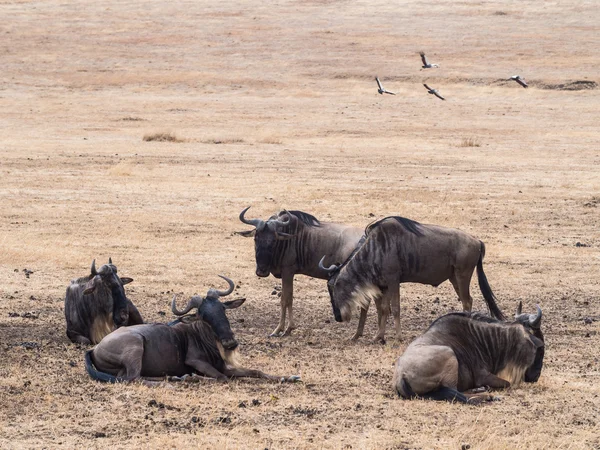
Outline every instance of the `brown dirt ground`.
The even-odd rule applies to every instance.
[[[598,127],[600,89],[562,90],[576,81],[600,81],[600,10],[590,1],[383,2],[311,1],[246,2],[116,1],[99,2],[2,1],[0,103],[0,448],[185,448],[467,448],[600,448],[599,288],[600,134]],[[394,360],[434,317],[461,307],[447,282],[438,288],[414,285],[403,286],[403,340],[389,339],[385,346],[369,343],[376,329],[371,309],[364,339],[355,345],[347,342],[357,323],[334,323],[324,282],[298,276],[294,302],[299,328],[290,338],[267,338],[279,318],[278,300],[269,294],[278,281],[254,276],[253,243],[231,233],[245,228],[236,217],[247,204],[253,215],[265,218],[283,207],[306,210],[320,218],[362,226],[377,218],[396,213],[427,223],[458,227],[483,239],[487,244],[486,273],[503,309],[511,312],[520,299],[529,310],[539,303],[544,310],[547,351],[541,381],[501,394],[503,401],[478,407],[395,399],[390,387]],[[304,384],[276,385],[254,380],[167,386],[103,385],[88,379],[82,364],[83,349],[69,343],[64,333],[63,296],[70,279],[86,274],[92,257],[104,262],[111,255],[124,275],[136,278],[127,291],[148,321],[164,321],[171,293],[204,293],[221,272],[235,279],[248,302],[230,315],[246,365],[279,374],[301,374]],[[376,73],[397,96],[378,96],[373,78]],[[420,72],[419,50],[442,67]],[[175,142],[143,142],[143,136],[170,132]],[[531,84],[528,90],[504,79],[518,72]],[[424,92],[423,81],[441,90],[445,103]],[[484,308],[476,283],[472,283],[476,308]],[[31,312],[38,318],[9,316]]]

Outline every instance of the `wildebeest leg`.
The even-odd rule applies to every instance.
[[[291,334],[292,330],[296,328],[296,326],[293,317],[293,281],[294,275],[292,274],[286,275],[282,279],[282,299],[285,299],[288,316],[288,326],[282,336],[287,336]]]
[[[129,316],[128,325],[131,326],[131,325],[144,324],[143,319],[139,311],[134,304],[130,301],[128,301],[128,312]]]
[[[484,376],[476,379],[478,385],[484,386],[488,386],[493,389],[505,389],[510,387],[510,382],[503,379],[491,373],[489,373]]]
[[[288,295],[293,295],[293,274],[291,278],[286,274],[282,274],[282,293],[280,301],[281,312],[280,316],[280,320],[278,325],[274,331],[270,335],[270,337],[279,337],[283,331],[285,327],[287,306],[287,299]],[[290,309],[291,311],[291,304]]]
[[[300,380],[300,377],[296,376],[285,377],[281,377],[267,374],[261,371],[254,369],[249,369],[237,367],[238,368],[229,368],[229,367],[224,370],[225,375],[232,377],[241,377],[260,378],[267,379],[272,381],[283,382],[287,381],[291,382]]]
[[[356,333],[354,335],[351,339],[351,341],[355,341],[359,339],[363,335],[364,327],[366,321],[368,310],[370,303],[367,303],[366,307],[365,308],[361,308],[359,321]]]
[[[90,345],[92,344],[90,340],[86,337],[78,333],[71,331],[67,330],[67,333],[66,333],[68,337],[72,342],[86,345]]]
[[[209,363],[203,360],[191,359],[190,360],[186,359],[185,364],[194,368],[198,372],[207,376],[223,381],[227,381],[227,376],[222,373],[215,368]]]
[[[463,306],[463,311],[472,311],[472,306],[473,300],[470,294],[470,284],[473,272],[473,269],[469,272],[454,272],[449,278]]]
[[[378,332],[374,339],[374,342],[379,342],[383,344],[385,343],[385,331],[390,310],[389,290],[381,296],[375,300],[375,302],[378,312],[379,327]]]
[[[390,303],[392,314],[394,318],[395,330],[395,335],[397,339],[401,339],[401,333],[400,310],[400,285],[399,283],[397,289],[394,287],[390,288]]]

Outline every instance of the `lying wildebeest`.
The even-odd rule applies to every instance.
[[[254,226],[256,229],[237,233],[246,237],[254,236],[256,265],[256,276],[266,277],[270,274],[282,279],[281,314],[279,324],[270,336],[287,335],[296,327],[292,312],[294,275],[301,274],[320,279],[328,279],[329,273],[319,267],[319,260],[323,254],[327,254],[331,261],[338,262],[345,261],[357,245],[364,233],[362,229],[335,223],[322,222],[306,212],[284,210],[264,221],[260,219],[246,219],[245,214],[250,207],[246,207],[238,217],[243,223]],[[365,308],[361,313],[361,317],[356,337],[361,334],[367,312]],[[289,322],[285,332],[286,310],[289,315]]]
[[[491,395],[465,392],[469,390],[475,392],[492,388],[499,389],[517,386],[521,381],[536,382],[542,370],[544,351],[544,339],[541,330],[542,310],[537,306],[537,314],[522,314],[520,303],[513,323],[502,322],[479,313],[460,312],[447,314],[434,321],[426,332],[411,343],[397,362],[393,380],[393,388],[401,397],[408,398],[421,397],[430,399],[476,403],[491,399]]]
[[[95,259],[92,263],[90,275],[72,281],[66,291],[64,308],[67,325],[66,334],[72,342],[84,344],[96,344],[116,328],[143,323],[142,317],[137,309],[125,294],[124,285],[133,282],[132,278],[117,276],[117,268],[109,257],[109,264],[101,266],[97,271],[95,265]]]
[[[330,273],[328,287],[335,318],[337,322],[350,320],[353,305],[357,305],[365,309],[373,298],[379,311],[379,330],[375,340],[384,341],[385,330],[390,305],[399,304],[399,287],[401,283],[412,282],[437,286],[446,280],[450,280],[463,305],[463,310],[472,311],[472,299],[469,290],[472,275],[476,267],[481,291],[492,315],[501,320],[505,318],[496,304],[495,299],[484,272],[482,263],[485,253],[485,246],[482,242],[459,230],[433,225],[426,225],[401,217],[394,216],[382,219],[368,226],[365,231],[365,239],[341,266],[335,265],[325,268],[321,259],[319,266]],[[396,323],[396,335],[400,337],[399,319]]]
[[[242,305],[245,299],[221,302],[219,297],[228,295],[233,291],[234,283],[228,278],[220,276],[229,283],[229,289],[225,291],[210,289],[205,297],[193,296],[182,312],[176,309],[176,296],[174,296],[171,305],[173,313],[181,317],[196,307],[196,314],[185,317],[183,321],[171,326],[159,323],[139,325],[121,328],[108,335],[93,349],[86,353],[86,369],[91,377],[98,380],[111,382],[130,381],[142,378],[146,381],[167,376],[180,377],[195,373],[222,380],[232,377],[253,377],[279,381],[282,380],[295,381],[300,377],[279,377],[266,374],[259,371],[238,367],[235,358],[238,345],[224,310],[236,308]]]

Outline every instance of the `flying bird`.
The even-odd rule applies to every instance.
[[[420,52],[421,59],[423,64],[422,69],[435,68],[439,67],[439,65],[437,64],[430,63],[428,62],[424,52]]]
[[[383,87],[378,77],[375,78],[378,86],[378,93],[381,94],[387,93],[388,94],[392,95],[396,95],[396,94],[383,88]]]
[[[434,89],[425,84],[422,85],[427,89],[429,94],[432,94],[442,100],[445,100],[445,98],[439,94],[438,90]]]
[[[518,75],[515,75],[511,77],[510,76],[509,80],[514,80],[524,88],[527,88],[528,86],[528,85],[525,80]]]

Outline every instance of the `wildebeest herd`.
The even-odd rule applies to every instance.
[[[362,336],[371,299],[376,305],[379,329],[374,341],[385,343],[386,324],[391,311],[394,317],[396,337],[400,338],[400,284],[408,282],[437,286],[449,279],[462,304],[463,312],[451,312],[436,319],[425,332],[411,343],[397,361],[393,377],[393,389],[400,397],[455,401],[474,404],[496,398],[489,391],[538,380],[543,365],[544,343],[541,327],[542,312],[538,305],[536,314],[523,314],[519,303],[514,321],[507,321],[497,304],[483,269],[485,243],[462,231],[435,225],[427,225],[402,217],[392,216],[373,222],[363,229],[321,221],[306,212],[282,210],[267,220],[245,218],[249,207],[240,212],[239,221],[255,228],[237,233],[254,239],[257,277],[266,277],[271,274],[282,281],[280,322],[270,336],[289,335],[296,326],[293,315],[293,281],[296,273],[326,280],[335,321],[350,321],[353,311],[360,310],[358,327],[352,341]],[[229,285],[225,291],[210,288],[205,296],[193,296],[182,311],[177,308],[175,295],[170,307],[177,319],[169,323],[144,323],[141,313],[126,296],[124,286],[134,280],[118,276],[117,268],[110,259],[98,269],[93,261],[89,276],[73,280],[67,289],[65,299],[66,332],[71,342],[96,346],[85,354],[86,369],[93,379],[109,382],[127,382],[139,380],[146,384],[206,377],[223,380],[233,377],[254,377],[277,381],[299,381],[299,376],[276,376],[238,366],[237,357],[238,344],[226,315],[226,310],[240,307],[246,299],[220,300],[234,291],[234,281],[220,275]],[[470,294],[470,281],[475,270],[490,315],[471,311],[473,300]]]

